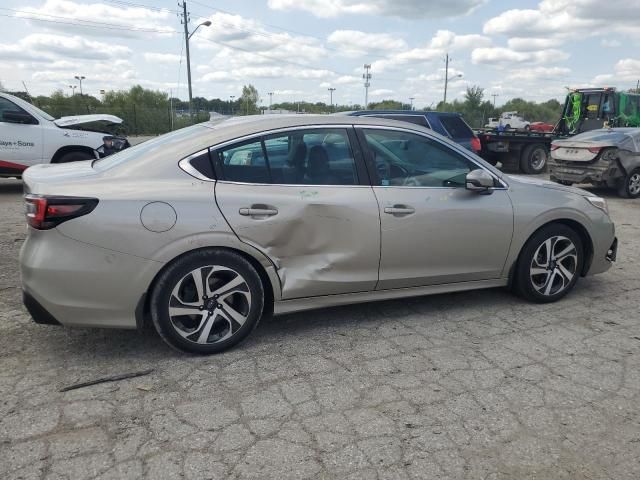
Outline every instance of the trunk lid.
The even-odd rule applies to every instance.
[[[41,164],[30,167],[24,171],[23,176],[24,192],[36,194],[54,194],[75,195],[73,184],[79,184],[83,179],[100,174],[92,168],[92,160],[58,164]]]

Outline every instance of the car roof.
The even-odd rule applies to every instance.
[[[399,115],[414,115],[421,116],[429,114],[430,115],[437,115],[444,116],[451,115],[460,116],[461,114],[457,112],[447,112],[431,111],[409,110],[362,110],[358,111],[344,112],[345,114],[350,115],[356,116],[365,115],[382,115],[386,114]]]

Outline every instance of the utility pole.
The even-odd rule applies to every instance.
[[[188,25],[189,19],[187,9],[186,0],[183,0],[182,5],[183,10],[181,23],[183,24],[184,28],[187,70],[188,82],[188,92],[189,98],[188,102],[190,119],[193,117],[192,104],[192,85],[191,78],[190,61],[189,38]]]
[[[234,112],[233,111],[233,100],[235,97],[234,95],[230,95],[230,104],[231,114],[232,116]]]
[[[332,111],[334,110],[333,105],[333,99],[332,101],[333,92],[337,89],[333,87],[331,87],[327,89],[330,93],[330,108]]]
[[[187,9],[186,0],[183,0],[182,4],[178,3],[178,7],[182,7],[182,17],[181,22],[184,27],[185,44],[188,82],[189,104],[189,113],[191,118],[193,118],[192,103],[192,86],[190,64],[190,56],[189,41],[190,39],[200,26],[210,26],[212,22],[208,20],[199,24],[190,34],[188,30],[189,16]]]
[[[636,89],[636,93],[640,93],[640,78],[637,82]]]
[[[446,53],[445,62],[445,75],[444,94],[444,98],[443,103],[446,104],[447,98],[447,91],[448,77],[449,57],[448,53]]]
[[[370,83],[371,75],[368,71],[372,68],[370,64],[364,64],[365,73],[363,74],[365,93],[365,102],[364,109],[366,110],[368,107],[368,90],[370,86]]]
[[[272,104],[272,99],[274,92],[268,92],[269,98],[270,98],[269,103],[269,111],[271,114]]]
[[[498,94],[491,94],[491,95],[493,98],[493,107],[495,108],[496,101],[496,97],[500,95]]]
[[[413,111],[413,102],[415,98],[416,97],[411,97],[409,98],[410,102],[410,110]]]
[[[82,88],[82,80],[86,78],[85,76],[77,75],[74,78],[78,80],[79,82],[80,95],[82,96],[83,95]]]

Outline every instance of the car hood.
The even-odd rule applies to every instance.
[[[124,121],[117,116],[106,114],[92,114],[88,115],[67,116],[54,120],[54,122],[58,127],[68,127],[83,124],[100,122],[110,124],[120,124]]]
[[[568,192],[587,197],[593,197],[593,194],[585,190],[575,187],[562,185],[548,180],[538,178],[534,178],[530,176],[510,175],[505,175],[506,180],[511,183],[512,182],[518,184],[533,185],[544,188]]]

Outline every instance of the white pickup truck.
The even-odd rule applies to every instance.
[[[102,114],[70,116],[57,119],[31,104],[15,96],[0,92],[0,177],[21,177],[23,171],[30,166],[41,163],[63,163],[98,158],[109,152],[104,152],[104,138],[108,133],[76,129],[72,127],[83,124],[96,124],[102,122],[119,125],[123,121],[117,116]],[[125,139],[122,148],[129,146]]]
[[[499,125],[507,129],[515,129],[528,131],[530,128],[530,122],[525,120],[522,116],[519,116],[517,110],[512,112],[503,112],[499,119]]]

